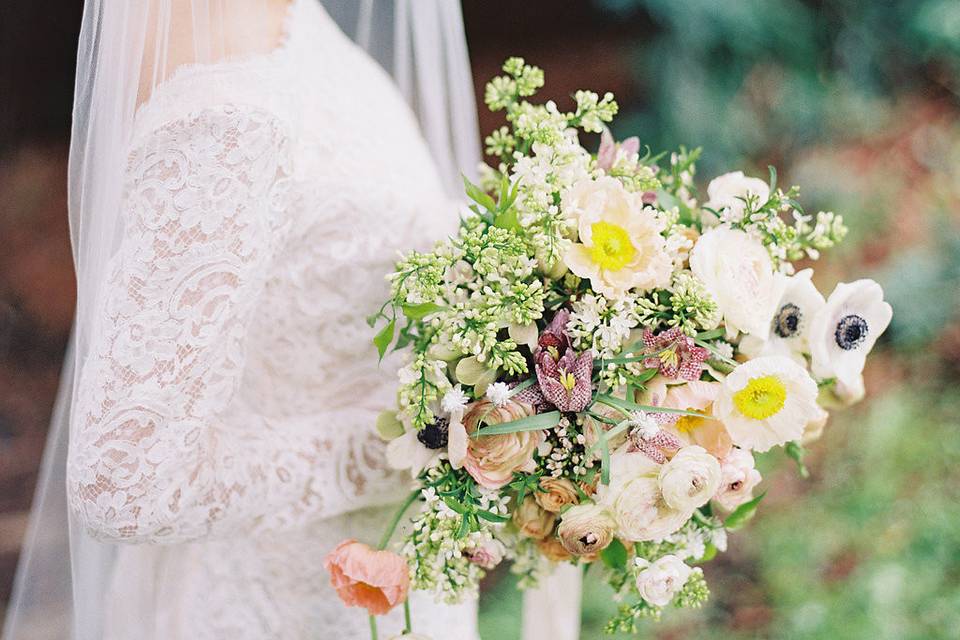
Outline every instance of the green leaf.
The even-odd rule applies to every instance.
[[[378,416],[376,423],[376,429],[380,437],[385,440],[391,440],[401,436],[404,432],[404,427],[397,417],[396,412],[390,411],[383,411]]]
[[[495,212],[497,209],[497,205],[491,196],[483,191],[480,187],[472,183],[466,176],[462,176],[466,195],[489,212]]]
[[[477,510],[476,515],[480,518],[486,520],[490,522],[499,523],[507,522],[509,519],[508,517],[497,514],[483,510]]]
[[[614,427],[600,435],[597,442],[586,451],[586,455],[590,455],[593,451],[599,447],[605,447],[609,448],[609,441],[618,436],[630,427],[630,420],[624,420],[614,426]],[[603,483],[608,485],[608,482]]]
[[[373,340],[374,344],[377,348],[380,360],[383,358],[390,344],[393,340],[396,323],[396,319],[391,319],[387,325],[377,333]]]
[[[519,230],[520,226],[517,214],[517,211],[515,207],[511,207],[499,213],[494,220],[494,226],[513,231]]]
[[[512,397],[529,387],[532,386],[538,382],[537,378],[531,377],[518,384],[511,389],[507,397]]]
[[[460,525],[455,535],[456,539],[461,539],[466,536],[470,529],[470,518],[469,514],[463,514],[461,517]]]
[[[718,328],[713,330],[701,332],[695,336],[696,339],[705,341],[714,339],[719,338],[724,336],[726,330],[723,328]]]
[[[426,302],[424,303],[408,305],[403,305],[402,308],[403,313],[410,319],[419,320],[430,314],[446,308],[431,302]]]
[[[674,207],[678,207],[680,203],[677,197],[662,189],[656,191],[657,199],[657,204],[661,206],[663,209],[668,211]]]
[[[769,175],[769,190],[771,194],[775,193],[777,186],[777,172],[776,168],[772,165],[768,165]]]
[[[753,499],[737,507],[724,521],[724,527],[729,530],[733,531],[738,529],[745,525],[754,515],[757,507],[766,494],[766,491]]]
[[[597,444],[600,448],[601,452],[601,483],[608,486],[610,482],[610,455],[607,434],[604,433],[598,423],[594,421],[593,425],[597,440]]]
[[[457,500],[451,497],[445,497],[444,501],[452,510],[461,515],[465,514],[468,510],[466,506]]]
[[[796,463],[800,476],[805,479],[810,477],[810,473],[803,460],[806,452],[804,448],[796,441],[791,441],[786,444],[784,448],[785,453]]]
[[[713,543],[709,542],[705,546],[705,550],[703,556],[696,561],[697,564],[709,562],[711,560],[717,555],[718,549]]]
[[[600,552],[601,559],[605,565],[614,570],[622,570],[626,567],[627,559],[627,550],[619,539],[614,538],[610,544]]]
[[[638,411],[658,413],[667,413],[697,417],[714,420],[714,417],[703,413],[692,411],[638,404],[629,401],[605,394],[599,394],[594,397],[595,401],[625,411]]]
[[[474,437],[532,431],[552,428],[558,424],[562,416],[558,410],[526,417],[511,421],[484,427],[475,432]]]

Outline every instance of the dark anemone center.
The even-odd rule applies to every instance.
[[[780,338],[789,338],[797,334],[800,324],[802,318],[802,314],[798,306],[792,303],[787,303],[781,307],[775,316],[773,330]]]
[[[868,324],[864,318],[856,314],[852,314],[842,317],[837,325],[835,332],[835,341],[840,348],[846,350],[851,350],[858,347],[866,340],[868,333]]]
[[[437,418],[435,422],[427,425],[417,432],[417,438],[423,445],[429,449],[439,449],[445,447],[448,441],[448,437],[449,421],[445,418]]]

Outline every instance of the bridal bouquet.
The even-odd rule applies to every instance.
[[[470,203],[457,236],[442,241],[430,252],[405,254],[389,277],[392,295],[369,323],[385,323],[374,340],[382,357],[391,348],[409,356],[398,375],[397,406],[383,413],[377,424],[392,466],[410,471],[416,486],[376,550],[354,540],[341,544],[326,560],[334,585],[347,604],[365,606],[373,616],[404,602],[409,588],[430,592],[449,604],[476,595],[482,576],[503,561],[510,561],[522,588],[532,586],[558,562],[599,566],[622,605],[606,630],[635,632],[639,618],[658,617],[665,608],[699,606],[709,594],[700,565],[727,547],[727,534],[746,524],[762,499],[753,453],[780,447],[802,467],[803,446],[820,436],[830,409],[858,401],[864,393],[862,373],[866,356],[892,317],[880,286],[869,279],[840,284],[826,298],[813,286],[811,269],[795,270],[793,261],[813,260],[844,237],[843,219],[829,212],[806,214],[797,201],[798,188],[781,189],[772,167],[767,181],[735,172],[710,180],[705,200],[694,189],[696,150],[657,156],[642,153],[636,137],[615,143],[605,126],[618,111],[612,95],[578,91],[572,112],[526,100],[544,83],[542,70],[511,57],[486,88],[485,101],[493,111],[505,110],[507,124],[486,138],[487,153],[498,160],[477,185],[464,180]],[[418,506],[394,552],[385,550],[404,513],[416,502]],[[579,131],[602,134],[596,155],[577,140]]]

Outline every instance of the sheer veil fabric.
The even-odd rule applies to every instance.
[[[267,58],[282,48],[290,28],[288,0],[86,0],[78,52],[69,177],[69,217],[78,291],[76,314],[21,560],[2,640],[39,640],[47,638],[101,639],[108,610],[123,609],[125,602],[106,602],[121,547],[92,539],[68,509],[66,468],[69,448],[75,436],[71,413],[77,398],[77,382],[89,360],[110,263],[120,244],[125,223],[121,202],[137,112],[162,86],[184,70],[236,60]],[[322,4],[341,29],[390,73],[414,112],[449,194],[460,194],[459,172],[472,173],[479,162],[479,142],[470,70],[459,3],[449,0],[323,0]],[[153,591],[156,576],[167,570],[174,545],[128,545],[143,557],[135,565],[143,574],[136,592],[120,594],[132,603],[158,597]],[[546,637],[528,629],[527,640]],[[542,603],[536,615],[550,615]]]

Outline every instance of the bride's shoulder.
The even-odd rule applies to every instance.
[[[216,28],[201,29],[196,21],[186,17],[181,25],[176,21],[177,11],[169,21],[169,33],[162,36],[166,53],[161,60],[153,60],[150,54],[156,47],[145,46],[145,59],[140,73],[141,83],[134,118],[134,140],[178,121],[188,120],[206,112],[238,113],[256,111],[268,113],[278,120],[289,119],[289,100],[283,97],[292,90],[288,80],[289,34],[292,18],[289,0],[271,0],[257,3],[263,15],[237,11],[211,16],[211,23],[216,23]]]

